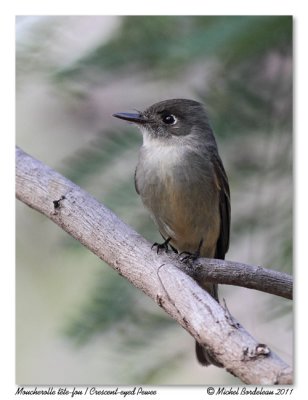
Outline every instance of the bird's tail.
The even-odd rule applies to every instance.
[[[222,367],[223,365],[219,362],[218,362],[213,354],[207,349],[196,341],[195,344],[196,357],[200,364],[204,366],[214,365],[218,367]],[[219,302],[218,293],[218,285],[216,284],[211,284],[209,283],[203,286],[202,287],[209,292],[214,299],[218,302]]]

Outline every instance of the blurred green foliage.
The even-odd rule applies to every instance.
[[[123,18],[122,25],[118,32],[108,43],[91,50],[77,62],[58,73],[58,77],[65,78],[70,77],[74,78],[89,68],[93,70],[112,71],[112,73],[126,72],[134,67],[152,74],[163,72],[174,77],[175,73],[187,65],[206,58],[212,58],[223,60],[226,67],[230,68],[263,56],[274,48],[280,51],[285,51],[290,45],[290,39],[292,35],[292,17],[246,16],[219,16],[215,17],[203,16],[131,16]]]
[[[67,167],[66,176],[73,181],[78,183],[80,185],[84,184],[89,178],[101,168],[103,168],[108,165],[112,164],[113,160],[121,156],[123,152],[132,147],[136,147],[140,141],[140,135],[136,132],[122,130],[121,132],[105,131],[103,133],[99,132],[96,139],[91,141],[88,145],[72,155],[70,159],[66,160],[68,168]]]
[[[122,278],[112,270],[108,269],[104,275],[103,281],[100,274],[97,280],[97,284],[93,292],[93,296],[78,312],[76,317],[66,329],[66,334],[74,338],[77,343],[81,344],[87,341],[90,335],[96,334],[109,330],[123,332],[124,345],[132,347],[150,345],[151,336],[156,335],[157,330],[164,329],[173,323],[170,319],[165,318],[164,314],[147,308],[147,303],[137,301],[134,288],[130,285],[128,285],[126,280]],[[141,324],[143,329],[139,330]]]

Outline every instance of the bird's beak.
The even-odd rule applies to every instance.
[[[112,116],[123,120],[138,124],[142,124],[148,122],[148,120],[146,117],[139,113],[117,113]]]

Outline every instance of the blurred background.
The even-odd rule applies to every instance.
[[[232,212],[230,249],[226,258],[292,273],[292,17],[280,16],[151,16],[21,17],[16,17],[16,142],[22,149],[50,166],[92,194],[151,242],[160,241],[160,236],[134,190],[133,175],[142,138],[137,129],[111,117],[112,113],[144,108],[158,101],[171,98],[190,98],[203,102],[206,106],[230,183]],[[16,215],[16,383],[21,384],[141,384],[145,385],[182,384],[240,384],[238,380],[223,370],[214,367],[204,368],[198,365],[194,352],[194,340],[153,302],[45,217],[17,201]],[[291,301],[243,288],[220,286],[220,297],[225,299],[231,312],[257,340],[267,345],[288,363],[293,364],[293,318]]]

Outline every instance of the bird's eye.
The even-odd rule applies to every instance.
[[[175,116],[171,114],[168,114],[163,116],[162,121],[166,124],[170,125],[174,125],[177,121],[176,117]]]

